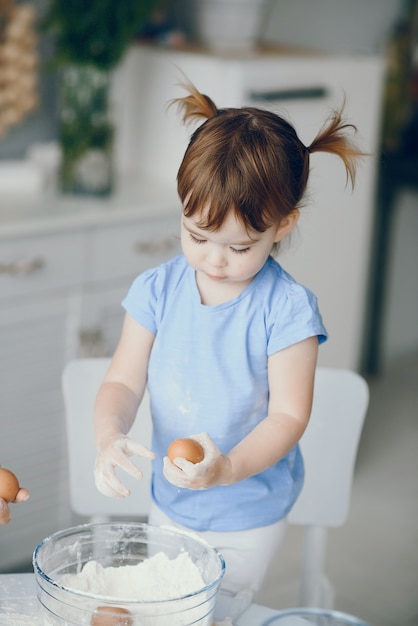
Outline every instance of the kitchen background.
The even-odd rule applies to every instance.
[[[284,264],[319,293],[336,338],[322,355],[323,364],[355,368],[366,376],[371,388],[371,403],[359,450],[350,517],[345,527],[332,532],[328,567],[337,589],[337,606],[381,626],[418,624],[418,527],[417,468],[416,453],[418,405],[418,260],[417,77],[418,73],[417,2],[394,0],[271,0],[258,37],[265,47],[280,48],[252,61],[252,52],[203,51],[196,30],[196,10],[201,0],[165,1],[160,20],[149,20],[140,44],[134,42],[117,67],[112,91],[117,133],[115,149],[119,183],[110,198],[57,197],[54,189],[59,117],[59,73],[47,64],[54,51],[52,37],[36,29],[40,59],[37,88],[39,103],[0,135],[0,463],[15,470],[32,493],[29,503],[13,508],[13,522],[0,530],[0,572],[29,570],[31,550],[42,537],[79,519],[69,511],[65,470],[65,436],[59,380],[63,365],[73,356],[108,353],[116,342],[120,324],[119,303],[133,275],[176,252],[177,212],[175,169],[188,136],[164,107],[182,70],[221,105],[240,104],[251,92],[269,94],[279,86],[302,89],[303,100],[273,102],[289,111],[304,133],[312,135],[323,113],[347,94],[347,108],[367,149],[377,155],[361,166],[354,195],[344,189],[344,178],[327,160],[315,166],[311,195],[318,213],[314,220],[306,217],[299,236],[284,253]],[[298,532],[292,529],[285,549],[271,572],[262,601],[278,608],[292,605],[297,572]],[[353,297],[344,301],[334,287],[340,277]],[[46,12],[47,0],[29,2],[40,17]],[[324,94],[310,100],[304,91],[326,87]],[[42,168],[42,180],[33,175]]]

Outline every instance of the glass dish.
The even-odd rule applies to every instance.
[[[207,543],[191,533],[186,533],[170,527],[161,527],[140,523],[97,523],[87,524],[60,531],[43,540],[35,549],[33,559],[41,623],[46,626],[63,626],[69,624],[80,626],[93,626],[101,624],[116,626],[157,626],[161,625],[180,626],[194,625],[207,626],[213,623],[213,613],[220,584],[224,574],[225,564],[222,555]],[[159,601],[142,601],[119,598],[108,598],[67,588],[60,583],[61,576],[68,574],[78,574],[86,562],[93,560],[98,562],[104,567],[118,567],[140,563],[159,552],[163,552],[172,560],[185,551],[198,568],[205,584],[200,590],[178,598]],[[114,617],[117,609],[124,612],[125,617]],[[100,619],[96,616],[100,606]]]

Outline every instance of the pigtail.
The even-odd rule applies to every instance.
[[[325,152],[337,155],[343,162],[345,166],[347,177],[347,183],[350,178],[351,186],[354,187],[356,170],[356,164],[357,158],[365,155],[357,147],[348,136],[346,131],[351,128],[355,133],[358,129],[352,124],[345,121],[342,116],[344,105],[335,112],[324,125],[313,141],[307,149],[308,153],[319,152]]]
[[[201,93],[196,89],[192,83],[187,82],[180,85],[190,94],[182,98],[177,98],[170,101],[169,105],[175,105],[180,109],[182,116],[182,120],[184,124],[196,120],[208,119],[214,116],[218,110],[215,104],[208,96]]]

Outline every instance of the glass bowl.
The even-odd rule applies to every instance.
[[[110,522],[85,524],[57,532],[41,541],[34,551],[33,562],[41,623],[50,626],[76,625],[101,626],[185,626],[197,624],[204,626],[212,624],[214,609],[219,588],[225,569],[224,559],[217,550],[196,536],[170,527],[154,526],[144,523]],[[90,561],[97,561],[102,567],[119,567],[139,564],[160,552],[164,554],[171,560],[186,552],[200,573],[205,585],[200,589],[174,598],[147,601],[120,597],[109,597],[84,591],[77,591],[59,582],[67,574],[79,574],[85,564]]]

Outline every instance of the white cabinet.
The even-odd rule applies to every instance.
[[[51,532],[68,524],[70,520],[65,472],[66,458],[60,389],[60,373],[77,340],[77,326],[80,307],[80,284],[83,270],[84,234],[80,232],[68,233],[57,233],[52,237],[44,235],[7,238],[0,242],[0,463],[16,473],[24,486],[30,487],[31,499],[27,506],[13,506],[13,523],[0,532],[0,568],[3,569],[28,559],[37,542]]]
[[[5,238],[0,238],[0,279],[1,283],[0,298],[5,301],[10,298],[35,295],[52,291],[58,291],[80,283],[84,267],[85,241],[84,233],[80,232],[56,232],[53,237],[46,233],[41,233],[34,237],[30,235]]]
[[[55,530],[68,526],[70,519],[66,475],[66,457],[60,388],[60,373],[66,361],[68,345],[76,338],[71,337],[72,293],[45,296],[40,300],[26,296],[20,300],[1,304],[0,333],[0,412],[1,416],[0,453],[1,464],[13,470],[19,477],[23,486],[29,487],[31,494],[30,501],[24,506],[12,505],[13,523],[3,528],[0,534],[0,570],[4,571],[28,560],[37,542]]]
[[[172,204],[152,217],[138,209],[119,215],[117,211],[79,214],[76,205],[64,215],[57,213],[53,220],[38,219],[29,224],[16,222],[13,229],[0,227],[0,464],[13,470],[31,493],[30,500],[23,505],[12,505],[13,522],[1,529],[0,536],[0,571],[8,571],[30,561],[33,550],[39,541],[51,533],[71,525],[73,519],[69,509],[68,496],[65,430],[61,389],[61,373],[68,360],[78,355],[112,354],[118,340],[124,313],[120,303],[135,276],[147,267],[154,266],[180,251],[179,237],[180,216],[174,196]]]

